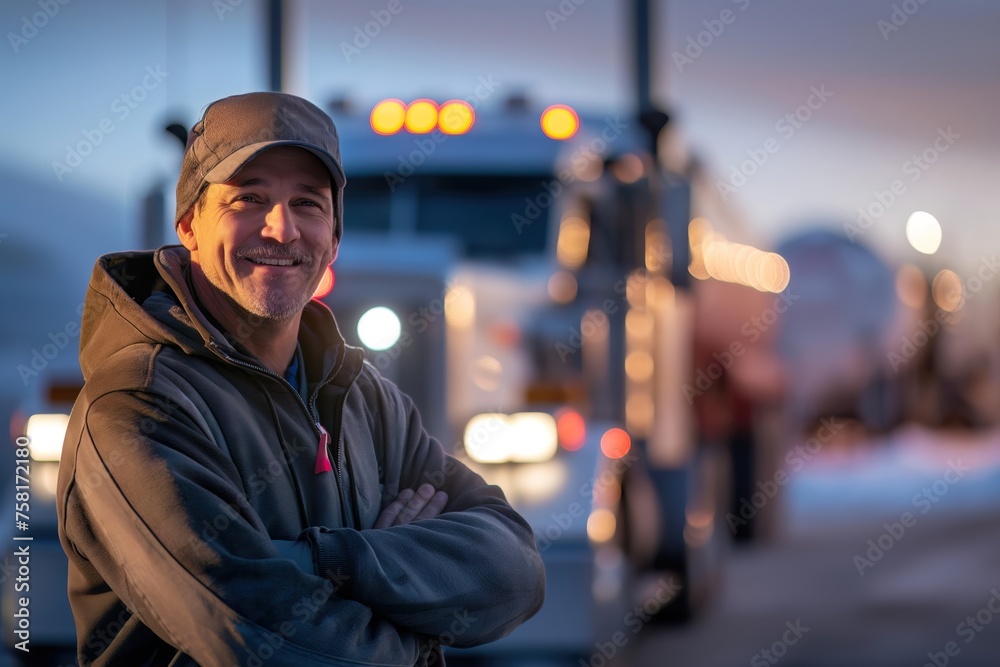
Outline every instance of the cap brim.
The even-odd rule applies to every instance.
[[[292,140],[280,140],[252,144],[239,149],[220,162],[204,176],[204,181],[211,183],[225,183],[238,173],[246,163],[267,149],[279,146],[296,146],[308,150],[318,157],[325,165],[330,173],[337,189],[342,189],[347,181],[341,167],[333,157],[325,150],[314,145]]]

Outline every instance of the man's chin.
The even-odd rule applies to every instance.
[[[276,323],[290,321],[301,313],[304,307],[291,308],[286,304],[277,305],[275,304],[269,304],[251,303],[244,306],[246,311],[260,319],[271,321]]]
[[[262,295],[241,295],[241,299],[234,301],[238,306],[251,316],[276,323],[288,321],[299,315],[307,304],[309,299],[300,295],[296,298],[285,298],[281,295],[269,294],[266,297]]]

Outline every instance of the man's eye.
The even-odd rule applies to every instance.
[[[234,202],[254,202],[258,201],[257,197],[252,194],[245,194],[239,195],[234,199]]]
[[[300,200],[299,203],[301,205],[305,204],[304,205],[316,207],[321,207],[319,203],[311,200]]]

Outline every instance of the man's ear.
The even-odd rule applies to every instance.
[[[193,223],[195,204],[182,216],[178,223],[176,229],[179,239],[184,247],[191,251],[197,250],[197,243],[193,228]]]

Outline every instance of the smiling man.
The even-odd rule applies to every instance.
[[[190,133],[177,190],[177,232],[182,245],[102,256],[95,266],[84,309],[80,360],[86,383],[71,416],[59,472],[59,532],[69,559],[69,592],[77,629],[80,664],[109,666],[358,665],[421,665],[441,663],[440,645],[472,646],[500,638],[539,610],[545,577],[530,527],[509,506],[502,493],[453,459],[425,431],[410,399],[364,361],[362,350],[346,345],[328,308],[310,299],[326,267],[337,255],[343,224],[343,173],[336,130],[327,115],[306,100],[278,93],[253,93],[213,102]]]

